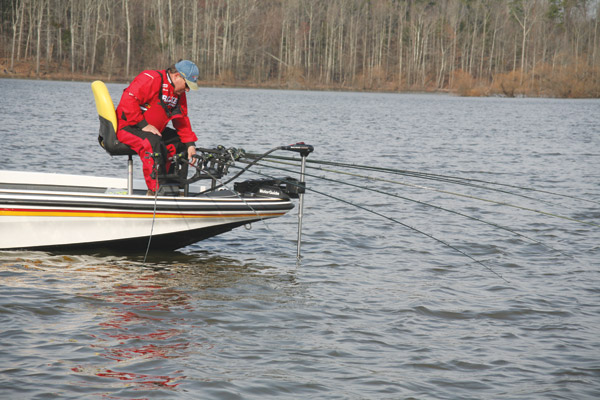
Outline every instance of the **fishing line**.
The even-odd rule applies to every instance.
[[[158,189],[158,166],[156,166],[156,189],[154,195],[154,202],[153,215],[150,234],[145,254],[143,263],[145,264],[146,262],[147,256],[149,252],[151,242],[153,235],[153,230],[155,221],[157,205]]]
[[[562,206],[558,204],[509,191],[491,188],[485,186],[466,183],[453,180],[429,178],[423,176],[419,176],[396,173],[398,175],[413,177],[421,179],[427,179],[435,181],[450,183],[492,191],[508,194],[547,204],[549,205]],[[434,191],[458,196],[471,197],[467,195],[448,191],[443,191],[439,189],[418,185],[368,176],[330,169],[319,166],[317,167],[308,167],[310,168],[317,169],[321,171],[347,175],[364,178],[371,180],[376,180],[391,183]],[[292,164],[279,161],[265,160],[265,161],[290,165]],[[380,172],[376,169],[366,168],[359,168]]]
[[[391,221],[423,235],[454,250],[478,264],[482,266],[507,283],[510,283],[504,277],[486,265],[481,261],[476,259],[472,256],[456,247],[432,235],[404,223],[394,218],[349,201],[311,188],[305,187],[305,189],[321,195],[358,208]],[[260,175],[272,178],[271,176],[255,171],[249,171],[251,172]],[[291,184],[295,183],[289,182]]]
[[[600,226],[595,223],[581,220],[562,215],[531,208],[516,205],[510,203],[497,201],[476,196],[464,194],[418,185],[372,177],[332,170],[328,170],[321,167],[310,167],[312,168],[328,172],[350,175],[372,180],[376,180],[429,190],[437,192],[476,200],[519,209],[566,220],[592,226]],[[554,204],[545,201],[518,194],[496,189],[488,188],[482,186],[467,184],[463,185],[477,187],[493,191],[497,191],[515,195],[518,196],[545,203]],[[379,171],[380,169],[376,167],[365,167],[357,169],[365,169]],[[461,184],[463,183],[452,181],[448,181],[446,182]],[[271,166],[263,165],[267,167],[276,168]],[[435,181],[439,179],[431,179]],[[537,189],[529,189],[535,191]],[[275,161],[265,160],[268,161],[273,162]],[[405,175],[400,173],[396,174]]]
[[[581,220],[558,214],[551,213],[540,210],[521,206],[510,203],[497,201],[481,197],[439,189],[421,185],[409,184],[410,183],[396,181],[350,173],[326,169],[321,167],[317,167],[318,170],[359,177],[371,180],[374,180],[398,184],[410,187],[418,188],[433,191],[440,193],[477,200],[481,201],[510,207],[523,210],[567,220],[593,226],[600,226],[600,225],[590,222]],[[537,199],[530,197],[504,191],[500,191],[533,200],[552,205],[557,205],[557,204]],[[482,188],[494,191],[499,191],[499,190],[478,186]],[[470,187],[474,185],[466,185]]]
[[[457,215],[504,230],[518,236],[557,252],[563,255],[571,258],[571,256],[540,241],[518,232],[510,228],[488,221],[462,213],[461,212],[449,209],[429,203],[391,193],[372,188],[365,187],[360,185],[350,183],[321,176],[309,174],[305,174],[308,176],[345,185],[394,197],[444,211]],[[257,164],[257,165],[284,171],[289,172],[294,172],[287,169],[261,164]]]
[[[497,189],[463,182],[453,179],[443,179],[432,177],[426,174],[420,175],[412,172],[409,174],[396,172],[393,174],[421,179],[425,179],[470,187],[507,194],[531,200],[549,205],[565,207],[564,205],[517,193],[506,190]],[[491,202],[495,202],[495,201],[455,192],[419,185],[373,177],[356,174],[324,168],[319,166],[320,167],[308,167],[310,168],[317,169],[322,171],[348,175],[374,180],[403,185],[405,186],[419,188],[446,194],[462,197]],[[356,168],[370,170],[377,172],[382,172],[378,167],[366,167],[364,168]],[[266,161],[278,163],[277,161],[265,160]],[[508,203],[496,203],[500,204],[511,205]],[[567,208],[573,208],[567,206]]]
[[[474,178],[468,178],[453,176],[414,171],[371,166],[310,159],[307,163],[320,164],[355,169],[361,169],[396,174],[424,179],[427,179],[450,183],[471,186],[471,184],[464,183],[469,181],[513,188],[522,190],[548,194],[594,204],[600,204],[600,201],[591,200],[571,195],[533,188],[490,181]],[[298,159],[292,157],[276,156],[269,156],[268,159],[276,159],[299,162]],[[501,191],[497,189],[481,187],[488,190]],[[536,199],[538,201],[544,202],[544,200]],[[252,154],[246,154],[249,156],[255,156]],[[515,195],[520,195],[514,193],[508,192]]]

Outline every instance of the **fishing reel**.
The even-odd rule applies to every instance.
[[[213,149],[197,148],[197,153],[192,158],[196,160],[195,165],[190,164],[196,169],[196,173],[189,179],[187,183],[191,183],[203,179],[212,179],[213,181],[221,178],[226,175],[229,171],[230,166],[234,165],[234,162],[245,156],[245,152],[243,149],[229,148],[220,145]]]
[[[228,148],[220,145],[213,149],[201,148],[197,148],[197,153],[193,155],[194,163],[188,161],[186,153],[178,153],[167,159],[170,165],[168,174],[164,172],[165,168],[161,165],[162,160],[160,153],[149,153],[146,157],[152,157],[155,162],[155,168],[151,175],[152,179],[158,179],[164,182],[175,182],[182,186],[188,185],[203,179],[210,179],[214,182],[227,174],[230,168],[236,161],[245,156],[244,149]],[[188,166],[194,167],[196,171],[192,177],[187,178],[188,172]]]

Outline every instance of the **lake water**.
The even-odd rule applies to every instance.
[[[250,399],[279,398],[368,399],[597,399],[600,389],[600,100],[465,98],[444,95],[313,92],[204,88],[189,94],[191,120],[203,148],[221,144],[260,154],[275,146],[303,141],[316,146],[309,159],[421,172],[418,177],[312,164],[308,172],[301,262],[296,262],[296,211],[278,219],[236,230],[172,253],[152,253],[144,264],[143,249],[132,249],[132,254],[17,252],[0,252],[0,398],[13,399]],[[0,80],[0,152],[2,169],[55,172],[126,177],[126,159],[109,157],[96,143],[98,121],[89,83]],[[507,184],[513,186],[468,185],[430,179],[431,173]],[[125,85],[108,84],[115,105]],[[256,171],[277,176],[291,174],[263,166]],[[135,161],[135,178],[141,178],[140,163]]]

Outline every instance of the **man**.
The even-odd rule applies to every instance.
[[[165,70],[147,70],[139,74],[124,91],[116,111],[118,123],[117,139],[127,145],[140,155],[145,180],[148,188],[148,195],[153,195],[160,190],[160,184],[153,172],[156,168],[156,173],[168,173],[171,166],[168,159],[175,154],[183,152],[193,164],[192,156],[196,153],[195,142],[198,138],[193,131],[187,113],[187,103],[186,94],[190,89],[197,90],[197,80],[199,73],[197,66],[189,60],[181,60]],[[170,120],[175,129],[166,128]],[[154,154],[160,154],[156,161]],[[159,163],[158,168],[154,165],[157,160]]]

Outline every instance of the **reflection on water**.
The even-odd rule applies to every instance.
[[[241,264],[204,252],[193,256],[177,253],[172,264],[161,260],[160,254],[153,255],[159,262],[143,265],[134,258],[99,255],[54,254],[39,252],[1,252],[0,273],[5,293],[2,297],[1,309],[6,310],[21,302],[19,294],[25,289],[28,298],[44,297],[48,290],[54,293],[54,300],[61,300],[44,310],[39,303],[30,301],[42,316],[42,320],[52,315],[53,325],[61,326],[59,337],[55,334],[47,336],[47,344],[40,343],[40,338],[28,332],[28,326],[34,322],[11,320],[12,334],[1,333],[0,338],[5,346],[17,345],[12,338],[18,337],[20,347],[31,345],[35,350],[55,341],[63,342],[63,346],[77,348],[74,356],[68,351],[55,362],[68,367],[71,372],[70,385],[82,386],[89,392],[106,390],[136,393],[177,389],[188,377],[180,365],[181,361],[214,351],[215,346],[211,338],[202,334],[207,324],[213,324],[217,321],[202,314],[211,308],[210,302],[219,303],[227,299],[219,291],[256,277],[264,276],[265,269]],[[25,375],[36,375],[37,366],[24,369]],[[0,318],[6,318],[6,312],[0,312]]]
[[[189,341],[185,341],[185,332],[181,329],[168,329],[164,327],[171,325],[165,316],[174,306],[190,310],[189,298],[186,294],[168,287],[160,277],[154,274],[147,275],[140,279],[141,285],[112,283],[112,291],[107,288],[100,292],[89,292],[86,296],[92,296],[95,301],[112,303],[103,313],[106,320],[99,323],[101,335],[90,335],[98,340],[98,344],[91,345],[104,357],[118,363],[111,367],[107,367],[95,372],[96,376],[113,378],[124,381],[129,385],[135,384],[148,389],[154,386],[174,388],[179,384],[176,382],[184,378],[175,370],[171,376],[140,374],[135,372],[135,367],[129,372],[127,366],[132,363],[146,362],[159,359],[180,357],[188,354]],[[82,365],[72,368],[73,372],[84,373],[90,370]]]

